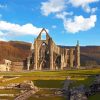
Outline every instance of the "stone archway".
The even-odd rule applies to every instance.
[[[40,62],[40,69],[46,69],[47,64],[45,60],[42,60],[41,64]]]
[[[40,47],[39,52],[39,64],[40,70],[44,69],[47,70],[45,69],[50,69],[49,60],[49,50],[48,45],[44,42],[43,42]]]
[[[61,55],[58,55],[55,60],[55,65],[56,69],[60,69],[61,67]]]

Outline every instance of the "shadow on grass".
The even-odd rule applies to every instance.
[[[62,88],[63,86],[64,80],[37,80],[33,81],[35,85],[36,86],[42,88]]]
[[[64,97],[55,96],[53,97],[40,97],[36,98],[33,96],[28,99],[29,100],[66,100],[66,98]]]
[[[88,100],[100,100],[100,92],[97,93],[89,97]]]
[[[85,87],[88,87],[94,82],[95,78],[93,77],[88,77],[83,80],[76,80],[70,85],[71,89],[72,87],[76,87],[81,85],[85,85]]]

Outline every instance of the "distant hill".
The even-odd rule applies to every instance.
[[[19,61],[24,59],[28,56],[30,48],[30,43],[23,42],[19,41],[10,41],[8,42],[0,41],[0,59],[8,59],[14,61]]]
[[[10,41],[8,42],[0,41],[0,59],[4,59],[2,58],[8,59],[14,61],[18,60],[17,61],[25,59],[29,54],[30,50],[30,48],[31,44],[26,42],[18,41]],[[96,65],[100,65],[100,46],[82,46],[81,49],[81,65],[83,66]],[[67,48],[66,46],[62,46],[62,47]]]
[[[84,65],[97,65],[95,64],[100,65],[100,46],[83,46],[85,47],[81,47],[81,64]]]

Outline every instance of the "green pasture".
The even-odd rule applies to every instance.
[[[62,88],[64,81],[65,80],[35,80],[34,82],[35,86],[42,88]]]
[[[44,96],[39,97],[35,97],[33,96],[28,99],[29,100],[66,100],[66,98],[64,97],[54,96],[50,97],[52,96],[48,97],[42,97]]]
[[[0,94],[16,94],[20,93],[20,90],[14,89],[3,89],[5,90],[0,90]]]
[[[100,92],[98,93],[97,93],[89,97],[88,100],[100,100]]]
[[[40,84],[44,83],[42,81],[44,81],[45,79],[46,84],[49,84],[51,79],[52,83],[54,82],[55,85],[57,83],[58,86],[60,83],[60,81],[64,81],[68,75],[69,76],[72,78],[70,79],[75,81],[74,85],[77,85],[75,86],[82,84],[82,83],[88,85],[86,84],[90,84],[94,79],[93,77],[88,77],[88,75],[93,75],[100,74],[100,69],[93,69],[89,70],[72,70],[56,71],[41,71],[25,72],[0,72],[0,76],[18,76],[19,78],[6,81],[7,82],[3,82],[1,81],[5,78],[2,79],[1,77],[0,82],[0,86],[9,85],[7,84],[14,83],[20,83],[24,81],[30,80],[35,81],[35,84],[36,82],[38,86],[40,82],[39,82],[40,80],[42,83]]]
[[[0,78],[0,86],[5,86],[9,84],[16,83],[22,83],[22,82],[30,80],[33,81],[36,86],[42,88],[62,88],[63,86],[64,81],[67,77],[68,76],[72,77],[69,79],[73,81],[71,85],[70,86],[70,87],[82,85],[82,84],[86,86],[87,87],[93,82],[95,78],[94,75],[100,74],[100,69],[91,69],[89,70],[72,70],[56,71],[34,71],[28,72],[30,71],[16,72],[0,72],[0,76],[16,76],[14,77],[19,76],[17,77],[19,78],[5,81],[2,81],[8,78],[9,80],[9,77],[4,78]],[[49,97],[43,97],[37,98],[39,97],[34,97],[34,95],[27,100],[66,100],[66,98],[64,97],[55,96]],[[16,94],[20,92],[16,90],[0,90],[0,94],[5,93],[12,93]],[[99,97],[100,99],[100,95],[99,94],[95,94],[97,95],[94,95],[90,97],[89,96],[89,100],[98,100]],[[43,91],[45,92],[41,91],[43,92],[39,91],[41,92],[40,94],[44,93],[45,94],[46,92],[48,93],[52,93],[51,91]],[[9,100],[13,100],[13,97],[8,97],[6,98]],[[5,99],[6,97],[2,97],[2,98],[0,96],[0,99]]]
[[[100,69],[92,69],[88,70],[71,70],[57,71],[36,71],[28,72],[30,71],[16,72],[0,72],[0,75],[6,75],[13,76],[11,75],[15,76],[13,75],[27,76],[58,76],[62,77],[60,76],[73,75],[91,75],[100,74]]]
[[[2,96],[1,98],[0,96],[0,100],[14,100],[14,97]]]

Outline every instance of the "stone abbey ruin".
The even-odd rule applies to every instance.
[[[47,32],[44,28],[43,28],[36,39],[34,40],[34,44],[32,44],[31,49],[31,51],[25,62],[26,62],[27,71],[28,70],[32,69],[35,70],[58,70],[62,69],[61,70],[69,68],[79,68],[80,66],[80,47],[78,41],[76,47],[64,48],[60,46],[57,46]],[[45,37],[47,38],[43,39],[42,38],[42,34],[43,36],[45,31]]]

